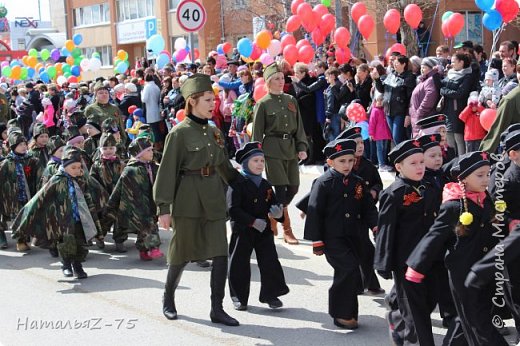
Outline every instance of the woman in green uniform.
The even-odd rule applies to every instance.
[[[212,322],[238,327],[239,322],[228,315],[223,309],[222,305],[227,275],[226,199],[222,180],[229,182],[239,177],[238,171],[233,168],[224,149],[225,143],[224,137],[218,128],[208,124],[214,108],[214,93],[209,75],[195,74],[188,78],[181,88],[181,92],[186,101],[186,119],[171,130],[166,139],[163,156],[154,186],[154,198],[159,211],[159,222],[162,227],[168,229],[172,225],[173,233],[168,252],[168,272],[163,300],[163,313],[167,319],[177,319],[174,295],[186,263],[213,258],[213,265],[211,275],[211,308],[210,317]]]
[[[293,235],[287,208],[297,192],[300,184],[298,160],[305,160],[307,156],[307,151],[308,146],[297,101],[293,96],[284,93],[284,76],[282,67],[277,62],[265,67],[264,76],[269,93],[255,104],[252,140],[262,143],[265,156],[267,180],[274,186],[277,198],[284,206],[284,240],[289,244],[298,244],[298,240]],[[271,222],[271,229],[277,235],[276,222]]]

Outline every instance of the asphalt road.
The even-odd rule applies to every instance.
[[[238,327],[227,327],[209,322],[210,298],[210,268],[203,269],[191,263],[187,266],[176,294],[176,303],[180,319],[168,322],[163,316],[161,299],[167,271],[165,259],[143,262],[138,259],[138,252],[132,245],[135,236],[127,242],[128,254],[116,254],[109,238],[104,252],[92,248],[84,265],[90,278],[81,281],[62,277],[59,261],[50,257],[46,250],[35,248],[27,254],[16,253],[12,239],[9,250],[0,251],[0,277],[2,289],[0,308],[0,344],[6,345],[213,345],[335,345],[375,346],[389,344],[383,297],[360,296],[360,329],[353,331],[342,330],[334,326],[327,312],[328,290],[332,280],[332,271],[324,257],[313,256],[311,245],[303,240],[299,246],[287,246],[281,239],[276,240],[278,252],[291,292],[281,298],[285,307],[275,311],[258,302],[259,286],[259,274],[253,254],[251,294],[248,311],[238,311],[233,309],[227,290],[224,308],[242,324]],[[303,174],[300,192],[296,199],[305,193],[319,173],[317,168],[307,168]],[[301,240],[303,233],[303,221],[294,207],[290,211],[296,236]],[[441,344],[444,331],[438,313],[432,314],[436,344]],[[165,252],[171,235],[164,231],[161,235],[163,242],[161,247]],[[391,281],[381,280],[383,287],[389,291]],[[389,174],[384,177],[386,185],[393,179]]]

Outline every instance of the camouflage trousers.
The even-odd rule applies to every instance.
[[[152,227],[145,227],[138,231],[127,229],[121,229],[117,232],[114,232],[114,240],[117,236],[116,242],[120,242],[121,239],[127,240],[129,233],[137,233],[137,239],[135,245],[138,251],[147,251],[153,248],[159,247],[161,243],[159,235],[158,228],[155,223]]]
[[[60,256],[64,262],[73,262],[75,261],[84,262],[88,253],[88,251],[84,232],[81,223],[77,222],[74,228],[74,234],[65,234],[60,240],[57,245]]]

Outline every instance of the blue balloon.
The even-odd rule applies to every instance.
[[[116,72],[123,74],[126,72],[129,66],[128,62],[126,61],[120,61],[116,67]]]
[[[27,70],[27,75],[30,79],[31,78],[33,77],[35,73],[35,69],[31,67],[28,67]]]
[[[83,39],[82,35],[78,33],[73,36],[73,41],[76,46],[80,45],[81,44]]]
[[[164,54],[160,54],[157,59],[156,61],[157,67],[161,69],[164,68],[165,65],[170,62],[168,55]]]
[[[489,12],[492,8],[495,2],[495,0],[475,0],[475,2],[476,6],[480,8],[481,10],[485,12]]]
[[[239,40],[237,44],[237,49],[240,54],[245,57],[248,58],[251,54],[253,50],[253,48],[252,41],[248,38],[243,38]]]
[[[43,71],[45,72],[40,73],[40,79],[45,83],[49,83],[50,81],[50,79],[47,72]]]
[[[22,66],[22,64],[17,60],[13,60],[12,62],[11,60],[10,67],[18,66]]]
[[[219,44],[217,47],[217,53],[220,55],[224,55],[223,46],[223,44]]]
[[[147,50],[151,50],[154,54],[158,55],[163,49],[164,51],[165,43],[165,42],[162,36],[158,34],[154,34],[156,35],[153,35],[147,40],[146,45]]]
[[[502,20],[502,15],[497,11],[495,10],[491,10],[489,11],[483,15],[482,20],[484,27],[491,31],[499,29],[502,24],[503,18]]]
[[[81,75],[81,70],[79,66],[75,65],[71,67],[71,71],[70,71],[73,76],[77,76],[76,77]]]
[[[46,70],[45,67],[41,67],[38,72],[40,74]]]
[[[187,44],[184,49],[185,49],[188,54],[190,52],[190,48]]]
[[[66,57],[71,56],[71,52],[70,52],[64,47],[63,47],[60,52],[62,54],[60,55]]]

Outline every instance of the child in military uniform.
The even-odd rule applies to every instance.
[[[107,210],[107,217],[117,221],[118,226],[121,230],[122,235],[119,240],[126,239],[128,233],[137,233],[136,247],[139,251],[141,261],[147,261],[162,257],[163,253],[159,249],[160,241],[157,224],[157,208],[153,199],[152,190],[157,173],[158,165],[153,162],[153,147],[147,138],[137,138],[130,144],[129,151],[132,157],[124,169],[109,199]],[[136,209],[136,202],[140,204]]]
[[[493,201],[486,191],[489,180],[490,163],[487,153],[478,151],[463,155],[452,169],[452,174],[457,177],[458,182],[445,184],[443,195],[443,201],[439,214],[429,232],[424,236],[406,262],[408,268],[405,275],[407,281],[416,283],[428,279],[427,273],[441,254],[445,254],[444,261],[449,274],[451,291],[458,314],[454,331],[451,340],[458,340],[470,345],[509,345],[492,324],[492,313],[494,288],[489,286],[480,290],[468,289],[464,283],[473,265],[487,254],[499,241],[500,237],[494,234],[496,230],[493,225],[495,214]]]
[[[440,143],[442,154],[444,164],[448,163],[456,157],[456,153],[454,148],[449,147],[447,140],[446,115],[442,114],[434,115],[419,120],[416,124],[419,129],[419,136],[437,134],[437,133],[441,135]]]
[[[0,164],[0,180],[2,183],[0,187],[0,233],[4,233],[7,228],[7,223],[10,219],[14,218],[19,211],[36,192],[37,181],[39,166],[38,159],[28,153],[28,148],[27,141],[21,132],[14,131],[9,134],[8,140],[9,146],[11,151]],[[18,251],[26,251],[31,249],[27,243],[29,239],[26,235],[18,235],[16,247]],[[5,249],[6,244],[2,245]]]
[[[97,152],[99,147],[99,143],[102,133],[100,125],[92,120],[88,120],[86,125],[88,136],[84,143],[84,151],[90,158],[93,162],[95,159],[95,155]]]
[[[334,280],[329,292],[329,313],[334,320],[335,325],[342,328],[353,329],[358,328],[358,304],[357,295],[361,281],[358,250],[360,243],[359,233],[362,227],[368,226],[376,231],[377,211],[363,179],[351,173],[355,160],[356,142],[352,140],[331,141],[323,150],[328,164],[331,168],[315,181],[312,187],[307,210],[307,216],[305,224],[304,238],[313,241],[313,253],[317,255],[325,255],[328,262],[334,269]]]
[[[110,118],[104,120],[101,126],[103,133],[111,133],[114,137],[116,141],[117,145],[116,144],[117,151],[116,149],[116,154],[121,160],[125,162],[128,160],[128,156],[127,151],[125,145],[122,141],[121,134],[115,120]]]
[[[33,126],[33,137],[28,145],[29,151],[28,151],[32,156],[38,158],[40,167],[39,172],[42,173],[46,166],[49,159],[49,154],[47,146],[49,139],[49,133],[47,128],[44,124],[40,123],[35,123]],[[41,176],[37,178],[39,182]]]
[[[404,342],[412,344],[417,343],[424,345],[434,345],[432,331],[430,315],[436,304],[433,278],[421,284],[413,283],[404,279],[407,258],[432,224],[438,211],[439,197],[430,185],[423,182],[425,170],[423,151],[418,140],[408,140],[400,143],[389,154],[389,161],[394,164],[399,173],[393,183],[381,193],[379,208],[378,231],[376,235],[376,249],[374,263],[374,267],[384,279],[391,279],[393,275],[399,311],[404,321]],[[392,324],[390,331],[394,332]]]
[[[93,164],[90,171],[90,176],[97,180],[101,184],[108,195],[111,195],[115,186],[119,179],[124,168],[124,165],[116,155],[117,147],[116,149],[117,143],[115,137],[109,133],[104,133],[101,138],[100,143],[100,157]],[[126,252],[126,249],[123,243],[126,239],[125,234],[121,232],[116,222],[114,225],[113,238],[116,244],[116,251],[122,253]],[[97,244],[99,248],[104,248],[104,239],[112,224],[109,220],[103,220],[102,228],[102,232],[97,237]]]
[[[95,217],[94,206],[93,202],[85,187],[78,179],[83,174],[80,150],[68,145],[63,151],[62,164],[58,171],[40,191],[32,198],[18,215],[13,225],[13,229],[20,233],[28,232],[40,239],[46,238],[52,243],[58,243],[57,247],[62,260],[62,271],[65,278],[74,276],[80,280],[87,277],[82,265],[88,252],[85,246],[87,240],[95,236],[99,227],[99,223]]]
[[[62,137],[58,135],[51,137],[47,145],[49,152],[50,158],[40,180],[38,189],[48,182],[52,176],[56,173],[61,165],[61,159],[64,148],[66,144]]]
[[[283,222],[283,206],[278,204],[272,186],[262,176],[265,164],[260,142],[250,142],[236,152],[236,161],[242,165],[242,174],[247,179],[231,184],[227,192],[227,202],[231,219],[231,225],[233,232],[229,246],[230,261],[229,268],[229,279],[230,293],[236,310],[246,310],[250,288],[250,257],[253,250],[255,251],[261,275],[261,287],[259,300],[273,309],[283,307],[282,303],[278,297],[289,292],[275,246],[273,234],[269,226],[268,215],[280,222]]]

